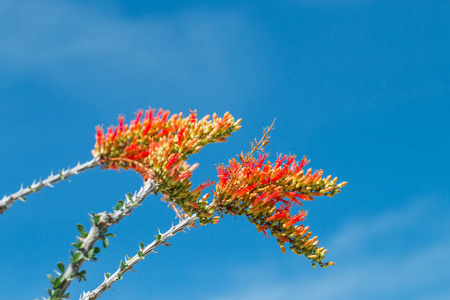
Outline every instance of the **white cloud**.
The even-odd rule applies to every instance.
[[[249,76],[262,76],[261,70],[257,71],[257,52],[252,43],[256,36],[242,14],[231,10],[204,11],[200,9],[184,11],[170,15],[129,18],[110,12],[105,12],[82,6],[71,1],[23,1],[19,2],[8,0],[0,4],[0,34],[2,38],[0,45],[0,66],[7,75],[8,79],[13,81],[32,76],[37,77],[42,81],[67,88],[77,83],[82,88],[89,88],[94,85],[99,90],[123,84],[127,89],[131,86],[151,86],[157,89],[161,86],[175,86],[179,89],[200,91],[207,88],[232,94],[242,78]],[[239,67],[239,73],[232,69]]]
[[[329,247],[333,249],[333,251],[347,251],[356,244],[361,244],[368,240],[376,238],[389,232],[390,229],[395,228],[398,230],[406,228],[417,222],[426,208],[421,201],[415,201],[408,206],[386,211],[370,219],[360,219],[349,222],[335,235]]]

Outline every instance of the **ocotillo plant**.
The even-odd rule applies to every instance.
[[[308,226],[295,224],[306,219],[307,211],[291,212],[295,206],[302,206],[302,200],[313,200],[314,196],[335,196],[347,182],[337,183],[337,178],[323,177],[323,171],[302,170],[308,162],[305,157],[299,162],[294,155],[279,155],[274,163],[266,161],[268,157],[263,148],[269,141],[269,133],[273,128],[273,124],[265,130],[260,141],[251,144],[250,152],[229,160],[229,164],[216,166],[218,177],[217,183],[209,180],[193,189],[190,177],[199,164],[188,165],[186,161],[189,155],[198,152],[207,144],[225,141],[232,133],[240,128],[240,120],[235,121],[232,115],[227,112],[221,119],[214,114],[211,121],[208,115],[198,121],[196,111],[192,111],[184,119],[182,113],[170,116],[169,111],[150,109],[144,112],[138,111],[134,120],[126,125],[124,116],[118,116],[119,125],[108,127],[106,134],[102,127],[97,127],[96,141],[93,160],[48,177],[0,200],[0,212],[4,212],[17,200],[24,200],[27,195],[84,170],[98,166],[104,169],[132,169],[142,176],[144,183],[140,190],[133,195],[127,193],[125,201],[120,200],[110,213],[104,212],[91,215],[91,227],[88,231],[81,225],[77,226],[80,234],[73,246],[69,264],[58,263],[58,276],[48,275],[51,285],[48,299],[69,298],[68,287],[74,279],[85,280],[86,271],[80,269],[84,262],[97,259],[100,248],[94,245],[102,239],[104,249],[109,245],[108,237],[115,236],[107,230],[133,211],[151,193],[163,195],[163,199],[173,208],[181,221],[164,233],[158,233],[154,242],[148,245],[140,244],[136,255],[121,262],[119,268],[112,275],[106,272],[104,281],[95,289],[82,295],[81,299],[96,299],[114,283],[160,245],[168,245],[169,238],[198,221],[200,225],[215,224],[225,215],[245,215],[258,231],[275,237],[284,254],[286,242],[295,254],[307,256],[314,268],[318,265],[324,268],[335,263],[323,261],[327,250],[318,246],[317,236],[312,238]],[[203,190],[215,184],[215,188],[210,192],[202,195]]]

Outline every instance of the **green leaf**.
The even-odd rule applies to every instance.
[[[132,195],[131,193],[127,193],[126,197],[130,200],[129,201],[133,202]]]
[[[111,276],[111,272],[110,274],[109,272],[105,274],[106,278],[109,278]]]
[[[47,276],[52,285],[53,287],[55,283],[55,281],[54,277],[50,274],[47,274]]]
[[[141,259],[143,257],[143,253],[142,250],[140,250],[138,251],[138,255]]]
[[[116,237],[116,235],[112,233],[109,233],[104,236],[106,237]]]
[[[100,219],[100,215],[94,215],[94,224],[98,224]]]
[[[73,261],[73,263],[77,263],[79,261],[83,258],[83,254],[80,252],[76,252],[74,256],[73,257],[72,263]]]
[[[95,247],[93,248],[94,250],[95,255],[96,254],[100,252],[100,248],[99,247]]]
[[[78,231],[79,231],[82,237],[86,237],[87,235],[87,234],[82,224],[78,224],[77,227]]]
[[[119,200],[118,203],[114,209],[114,210],[118,211],[119,210],[123,207],[124,203],[122,200]]]
[[[145,248],[145,244],[143,242],[139,242],[141,243],[139,244],[141,249],[144,249]]]
[[[108,238],[104,237],[106,238],[103,238],[103,247],[105,248],[109,246],[109,242]]]
[[[62,290],[61,289],[58,289],[54,290],[54,291],[52,296],[57,299],[60,298],[61,294],[62,294]]]
[[[160,234],[159,234],[155,236],[157,240],[157,241],[161,241],[161,239],[162,235]]]
[[[82,280],[86,281],[85,274],[86,274],[86,270],[83,270],[79,272],[76,276],[79,280],[80,283]]]
[[[55,288],[57,288],[60,284],[63,279],[63,277],[61,276],[57,278],[56,277],[55,284]]]
[[[59,270],[60,270],[63,274],[65,270],[65,266],[64,263],[60,262],[57,264]]]
[[[90,249],[87,253],[87,257],[90,259],[94,254],[94,248]]]
[[[81,245],[82,247],[82,242],[80,241],[76,242],[78,243],[73,243],[71,244],[74,248],[79,249],[80,249]]]
[[[129,265],[121,260],[120,264],[120,268],[123,269],[130,267],[129,266]]]

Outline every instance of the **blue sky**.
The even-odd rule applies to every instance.
[[[175,112],[197,109],[200,115],[229,111],[237,118],[243,118],[242,128],[225,143],[210,145],[189,160],[201,163],[193,178],[196,184],[216,175],[214,166],[249,148],[249,142],[276,118],[276,128],[266,149],[273,156],[279,152],[309,156],[310,166],[349,182],[337,198],[317,199],[304,205],[310,212],[305,222],[328,250],[327,258],[337,264],[324,270],[312,268],[307,260],[289,252],[282,254],[273,238],[267,240],[243,219],[226,218],[218,224],[191,230],[172,239],[172,247],[159,250],[137,266],[138,274],[129,274],[102,297],[106,299],[175,299],[180,297],[217,300],[234,299],[446,299],[448,295],[450,241],[449,167],[450,56],[449,1],[306,0],[266,1],[109,1],[5,1],[0,1],[0,120],[1,146],[0,193],[9,194],[40,177],[91,158],[96,124],[115,124],[119,113],[131,118],[138,108],[161,107]],[[44,297],[49,284],[45,275],[55,270],[57,261],[68,262],[70,244],[75,241],[77,223],[88,225],[88,212],[108,211],[126,193],[138,190],[142,181],[136,173],[104,171],[97,168],[29,197],[27,203],[18,203],[0,217],[1,237],[0,299],[31,299]],[[136,253],[139,242],[150,243],[158,229],[166,231],[175,220],[171,211],[155,195],[110,231],[117,235],[96,262],[86,263],[87,282],[73,283],[69,291],[75,300],[81,292],[94,289],[103,280],[103,273],[115,270],[123,256]]]

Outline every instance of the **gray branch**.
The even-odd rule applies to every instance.
[[[104,240],[108,228],[113,225],[120,222],[125,216],[130,215],[134,208],[138,207],[148,195],[157,191],[158,185],[154,180],[148,179],[138,192],[131,196],[131,194],[127,195],[126,199],[121,207],[119,207],[112,213],[103,212],[96,214],[91,222],[91,227],[86,237],[80,237],[79,239],[82,243],[72,257],[71,262],[60,278],[58,278],[58,284],[53,287],[53,296],[49,299],[61,299],[62,295],[64,295],[72,280],[76,279],[82,264],[86,261],[90,260],[90,256],[95,243],[100,240]]]
[[[115,272],[115,273],[109,276],[105,275],[105,278],[102,284],[99,285],[96,289],[91,292],[85,292],[80,296],[80,300],[93,300],[98,298],[102,293],[111,288],[112,284],[121,279],[124,274],[129,271],[132,271],[134,266],[140,261],[144,259],[148,254],[153,253],[155,249],[159,246],[166,244],[166,241],[177,233],[184,230],[186,228],[191,225],[199,219],[195,214],[194,215],[185,219],[176,225],[171,227],[169,230],[162,234],[158,234],[157,238],[150,244],[140,249],[138,253],[130,259],[126,259],[123,263],[122,260],[119,267]]]
[[[95,158],[90,161],[86,162],[82,164],[78,163],[78,165],[72,168],[65,170],[64,169],[55,175],[51,174],[47,179],[38,181],[39,182],[34,181],[31,185],[25,188],[21,186],[20,190],[13,194],[7,196],[5,195],[0,201],[0,214],[9,209],[12,204],[17,200],[26,201],[25,196],[33,193],[38,191],[42,188],[46,186],[53,187],[52,184],[56,183],[78,173],[95,167],[101,165],[99,158]]]

